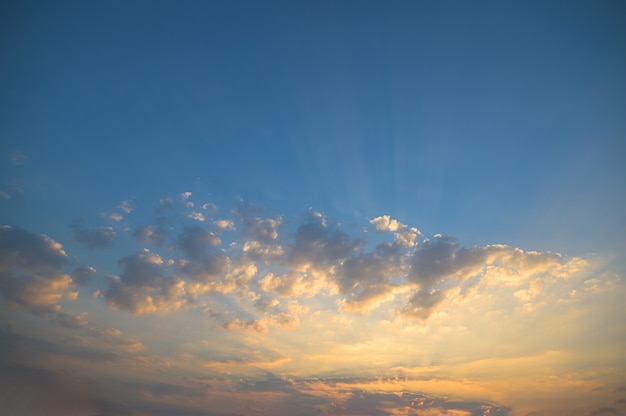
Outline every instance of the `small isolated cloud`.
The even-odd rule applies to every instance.
[[[44,235],[35,234],[29,231],[17,227],[4,226],[0,228],[0,295],[8,301],[35,313],[46,313],[60,310],[58,302],[64,299],[75,299],[78,295],[73,290],[73,282],[71,277],[63,272],[62,268],[67,261],[67,257],[60,244]]]
[[[118,207],[121,210],[125,213],[128,214],[132,212],[134,208],[133,206],[133,202],[130,200],[124,200],[126,201],[122,201]]]
[[[192,195],[192,192],[182,192],[180,196],[182,201],[184,202],[185,206],[189,208],[193,208],[195,204],[190,199]]]
[[[5,199],[10,199],[11,197],[8,193],[0,191],[0,198]]]
[[[196,221],[203,222],[205,221],[205,217],[202,213],[194,211],[188,214],[188,218],[192,219]]]
[[[233,221],[228,219],[219,219],[221,220],[216,220],[212,223],[215,225],[221,230],[234,230],[235,228]]]
[[[249,208],[241,208],[236,211],[243,224],[244,238],[264,244],[272,244],[278,239],[279,233],[279,229],[283,222],[282,217],[270,218],[261,218],[253,215],[254,210]]]
[[[89,249],[108,248],[112,247],[116,237],[116,234],[112,227],[104,226],[106,227],[87,227],[77,222],[72,224],[72,227],[74,231],[74,238]]]

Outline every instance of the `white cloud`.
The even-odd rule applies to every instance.
[[[199,212],[194,211],[188,214],[188,218],[201,222],[205,222],[205,218],[203,214]]]
[[[221,230],[233,230],[235,229],[233,221],[228,219],[219,219],[221,220],[216,220],[212,222]]]

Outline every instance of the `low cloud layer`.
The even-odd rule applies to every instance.
[[[243,203],[226,216],[213,204],[196,202],[189,191],[177,198],[162,198],[153,223],[134,228],[92,227],[77,223],[72,224],[73,235],[79,242],[92,249],[112,247],[119,236],[132,237],[148,247],[112,260],[117,263],[120,273],[99,276],[107,284],[96,292],[96,297],[104,299],[110,308],[138,315],[153,313],[165,314],[178,310],[199,307],[213,295],[225,296],[242,312],[221,326],[227,329],[267,328],[263,325],[243,323],[264,322],[287,328],[297,325],[297,319],[277,318],[288,312],[285,306],[296,299],[327,299],[339,312],[364,313],[383,308],[391,315],[414,320],[425,320],[457,296],[477,286],[506,285],[524,287],[530,279],[567,278],[587,266],[584,260],[551,253],[530,252],[504,245],[462,247],[454,237],[438,235],[425,236],[415,227],[406,225],[388,215],[377,216],[362,226],[363,232],[348,231],[318,211],[310,210],[295,221],[286,222],[283,215],[263,215],[267,210]],[[67,257],[59,244],[48,238],[22,229],[4,227],[2,295],[7,299],[31,309],[53,309],[62,298],[74,298],[73,282],[83,285],[98,276],[93,266],[79,266],[69,275],[63,272]],[[203,210],[208,220],[199,223],[186,215],[198,206],[212,208]],[[123,204],[125,214],[131,211],[129,204]],[[524,297],[522,291],[514,301]]]

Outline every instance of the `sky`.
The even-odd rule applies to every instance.
[[[220,416],[244,415],[601,416],[626,415],[626,320],[626,7],[619,1],[430,2],[424,1],[132,1],[96,2],[5,1],[0,9],[0,407],[13,415],[191,415]]]

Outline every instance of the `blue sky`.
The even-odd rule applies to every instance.
[[[184,2],[127,2],[11,2],[2,4],[0,86],[0,222],[3,226],[0,307],[9,354],[2,362],[7,374],[21,374],[15,390],[26,390],[34,375],[45,371],[67,396],[73,384],[89,379],[94,388],[51,408],[83,414],[205,414],[409,414],[420,399],[431,413],[476,414],[482,406],[507,415],[624,414],[626,328],[618,320],[623,313],[626,190],[626,11],[620,2]],[[3,397],[18,413],[36,414],[44,408]],[[250,407],[227,407],[228,399],[250,393]],[[561,388],[543,389],[532,384],[543,377],[559,379]],[[117,400],[115,391],[127,382],[129,397]],[[167,395],[188,397],[187,408]],[[200,386],[219,392],[209,400]],[[523,397],[514,396],[511,385],[525,390]],[[80,375],[67,378],[65,369],[74,368]],[[130,361],[142,371],[123,370]],[[31,356],[14,353],[25,347]]]

